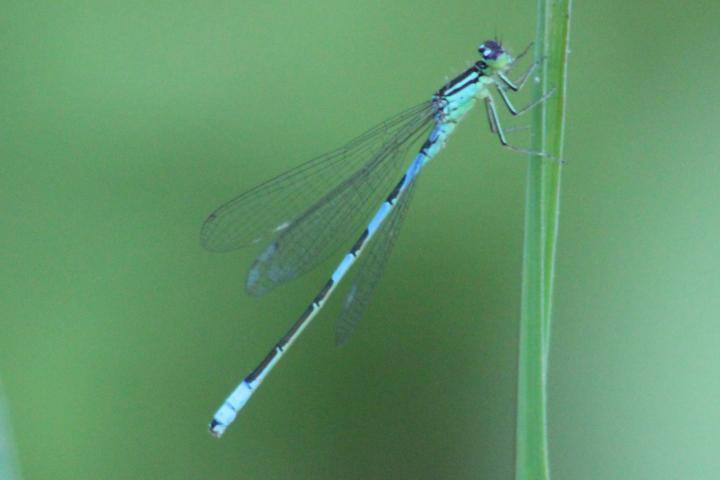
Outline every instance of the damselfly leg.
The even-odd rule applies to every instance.
[[[498,82],[495,85],[497,92],[510,113],[514,116],[518,116],[522,115],[543,102],[553,94],[555,90],[552,90],[533,101],[526,106],[519,109],[514,106],[508,95],[508,89],[514,92],[519,92],[527,82],[532,73],[538,66],[540,62],[534,62],[516,83],[511,80],[502,72],[498,73],[498,77],[502,83]],[[501,124],[497,110],[492,96],[488,95],[484,100],[486,111],[491,133],[496,134],[501,144],[505,147],[513,151],[526,154],[541,156],[547,158],[555,158],[544,152],[535,151],[510,144],[507,140],[506,133]],[[519,59],[530,49],[529,45],[515,60]]]

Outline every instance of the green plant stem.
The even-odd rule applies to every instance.
[[[10,416],[6,405],[2,383],[0,383],[0,479],[7,480],[12,480],[20,478],[19,468],[18,470],[16,453],[14,448],[12,434],[10,426]]]
[[[516,480],[548,480],[550,476],[547,434],[547,375],[551,322],[555,261],[559,219],[559,200],[565,115],[567,68],[567,54],[569,50],[569,27],[571,0],[538,0],[538,15],[535,58],[542,59],[535,95],[538,97],[554,89],[554,94],[537,109],[532,120],[532,150],[548,153],[553,159],[533,156],[529,159],[527,186],[522,291],[522,305],[519,344],[517,425],[516,438]]]

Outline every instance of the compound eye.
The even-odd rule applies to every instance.
[[[486,60],[493,60],[497,59],[499,55],[503,52],[503,50],[500,44],[494,40],[489,40],[479,45],[478,50],[482,57]]]

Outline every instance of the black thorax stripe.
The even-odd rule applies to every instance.
[[[437,96],[451,96],[471,84],[476,83],[483,74],[478,65],[473,65],[473,66],[445,85],[437,92]]]

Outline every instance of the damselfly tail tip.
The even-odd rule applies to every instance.
[[[223,434],[227,425],[225,425],[213,418],[209,425],[209,430],[210,434],[216,438],[220,438]]]
[[[228,397],[225,401],[215,413],[212,420],[209,425],[210,433],[216,437],[221,437],[227,428],[235,419],[238,413],[249,399],[253,392],[253,384],[244,379]]]

